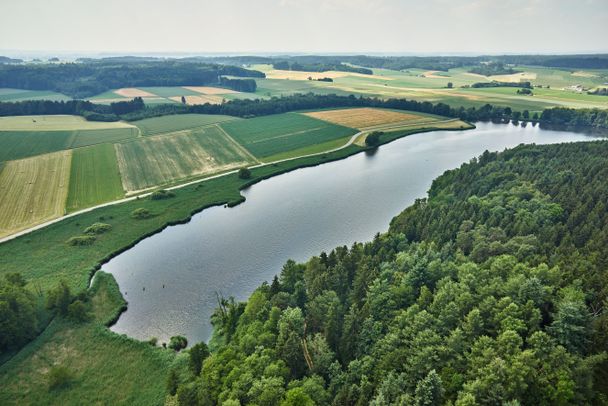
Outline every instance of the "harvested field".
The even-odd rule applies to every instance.
[[[216,126],[210,126],[173,135],[150,137],[122,144],[115,144],[120,171],[122,175],[123,188],[129,192],[145,189],[153,186],[167,184],[178,180],[196,176],[209,175],[242,166],[253,161],[242,148],[228,137]]]
[[[217,115],[191,114],[182,114],[180,115],[170,115],[145,119],[133,122],[141,131],[144,136],[175,132],[214,124],[231,120],[239,120],[233,116]]]
[[[114,147],[110,144],[102,144],[78,149],[73,150],[67,207],[68,212],[123,198],[124,194]]]
[[[302,113],[308,116],[340,125],[353,128],[363,129],[385,124],[412,122],[418,122],[422,119],[424,121],[433,121],[433,119],[425,116],[412,113],[405,113],[389,110],[370,108],[353,108],[349,109],[329,110],[316,112]]]
[[[503,82],[512,82],[531,81],[537,79],[537,74],[530,72],[519,72],[514,74],[502,75],[498,75],[490,76],[489,78],[496,81]]]
[[[229,89],[215,87],[199,86],[185,86],[184,88],[195,92],[200,93],[207,95],[212,95],[231,94],[240,93],[240,92]]]
[[[87,121],[83,118],[79,116],[67,115],[37,115],[35,116],[16,116],[0,117],[0,130],[5,131],[50,131],[73,130],[86,130],[97,129],[120,128],[129,128],[133,125],[123,122],[99,122]]]
[[[71,151],[62,151],[25,159],[6,162],[0,174],[0,237],[5,236],[51,219],[59,217],[64,214],[69,182],[71,158]]]
[[[296,71],[278,70],[271,70],[266,72],[266,78],[269,79],[298,80],[306,80],[310,77],[314,80],[322,78],[330,78],[335,79],[350,76],[364,77],[369,79],[392,80],[392,78],[381,76],[369,75],[353,72],[332,71],[318,72]]]
[[[127,97],[127,98],[142,97],[155,97],[158,95],[136,88],[123,88],[115,90],[114,89],[114,93],[120,96]]]
[[[447,75],[445,76],[439,75],[437,74],[441,71],[431,70],[433,71],[427,71],[423,73],[423,74],[425,78],[444,79],[451,77]]]
[[[190,95],[186,96],[178,96],[170,97],[171,100],[181,103],[182,101],[182,97],[184,97],[186,101],[186,104],[191,105],[199,105],[208,103],[211,104],[221,104],[224,98],[217,96],[205,95],[201,95],[191,96]]]

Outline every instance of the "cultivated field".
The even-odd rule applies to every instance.
[[[102,143],[109,143],[118,142],[137,137],[137,128],[133,127],[125,127],[123,128],[113,128],[89,130],[66,130],[44,131],[0,131],[0,161],[12,160],[73,148]]]
[[[30,100],[50,100],[55,101],[70,100],[71,98],[62,94],[51,91],[39,91],[18,89],[4,88],[0,88],[0,102],[16,102]]]
[[[143,135],[153,135],[178,131],[200,127],[236,119],[235,117],[219,115],[187,114],[183,114],[181,115],[174,115],[151,118],[133,122],[141,131]]]
[[[118,165],[114,148],[112,144],[102,144],[88,147],[75,149],[72,155],[71,171],[68,196],[66,208],[68,212],[76,211],[80,209],[119,199],[124,196]]]
[[[232,94],[241,93],[236,91],[229,89],[215,87],[203,86],[185,86],[184,88],[195,92],[200,93],[207,95],[215,95]]]
[[[63,215],[68,191],[68,185],[70,173],[71,151],[62,151],[19,160],[6,162],[0,173],[0,237],[8,235],[31,226]]]
[[[128,98],[143,97],[141,98],[149,97],[153,97],[157,96],[157,95],[141,89],[135,88],[122,88],[120,89],[114,90],[114,93],[120,96]]]
[[[326,121],[343,126],[360,129],[366,129],[381,125],[402,123],[407,125],[415,123],[436,121],[436,118],[420,114],[399,112],[392,110],[372,108],[352,108],[348,109],[327,110],[305,113],[307,116]]]
[[[200,95],[178,96],[170,97],[170,99],[176,102],[181,103],[182,101],[182,97],[184,97],[186,104],[191,105],[199,105],[208,103],[211,104],[221,104],[224,99],[220,96],[198,94]]]
[[[297,113],[281,114],[222,123],[221,127],[231,136],[258,158],[266,158],[278,154],[286,152],[351,136],[357,132],[353,129],[323,121]]]
[[[0,130],[5,131],[44,131],[67,130],[87,130],[104,129],[127,128],[133,127],[132,125],[124,122],[101,122],[87,121],[83,118],[79,116],[65,115],[38,115],[34,116],[18,116],[0,117]]]
[[[213,174],[243,166],[252,161],[251,157],[237,144],[228,137],[216,126],[212,126],[171,135],[152,137],[122,144],[115,144],[116,151],[124,189],[129,192],[145,189],[153,186],[166,184],[191,177]]]

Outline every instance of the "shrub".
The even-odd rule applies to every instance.
[[[131,216],[132,218],[140,220],[142,219],[146,219],[151,217],[151,213],[147,209],[143,208],[139,208],[132,211]]]
[[[162,189],[154,192],[150,195],[150,199],[153,200],[160,200],[167,199],[171,198],[175,196],[174,192]]]
[[[377,146],[380,140],[380,136],[384,134],[384,133],[379,131],[375,131],[371,133],[366,137],[365,142],[366,146]]]
[[[179,351],[187,346],[188,343],[186,338],[182,336],[174,336],[170,338],[170,341],[168,345],[169,348],[175,350],[175,351]]]
[[[156,347],[158,342],[158,338],[156,337],[152,337],[147,341],[151,346]]]
[[[95,223],[88,227],[84,230],[84,234],[92,235],[97,234],[102,234],[112,229],[112,227],[110,224],[102,223]]]
[[[72,373],[64,366],[53,366],[48,373],[48,380],[49,390],[52,390],[62,388],[68,386],[73,377]]]
[[[74,321],[79,322],[84,322],[89,320],[90,316],[88,312],[84,303],[80,300],[76,300],[67,307],[67,313],[68,317]]]
[[[247,168],[240,168],[238,172],[238,177],[241,179],[250,179],[251,177],[251,171]]]
[[[96,238],[95,236],[91,235],[84,235],[82,236],[76,236],[72,237],[66,241],[67,244],[71,246],[89,246],[93,244]]]

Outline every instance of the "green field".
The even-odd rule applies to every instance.
[[[153,94],[160,97],[166,98],[178,96],[199,95],[200,93],[187,89],[183,87],[139,87],[137,88]],[[171,102],[171,100],[167,100],[167,102]]]
[[[88,147],[75,149],[73,152],[68,196],[66,208],[69,212],[122,198],[124,194],[114,147],[110,144],[102,144]]]
[[[16,102],[30,100],[41,100],[64,101],[71,100],[71,98],[65,95],[51,91],[38,91],[18,89],[0,88],[0,102]]]
[[[67,130],[63,131],[59,130],[53,131],[0,131],[0,161],[12,160],[73,148],[102,143],[112,143],[127,140],[137,136],[137,129],[134,127],[126,127],[124,128],[113,128],[93,130]]]
[[[285,113],[276,115],[260,117],[251,119],[221,123],[222,128],[238,142],[246,148],[254,155],[259,158],[269,157],[278,154],[300,149],[312,145],[320,144],[354,135],[358,130],[333,124],[296,113]]]
[[[151,118],[133,122],[141,131],[143,135],[153,135],[174,132],[200,127],[236,119],[235,117],[220,115],[186,114],[174,115]]]
[[[124,189],[131,192],[166,184],[196,176],[203,176],[221,172],[245,165],[253,160],[242,147],[231,140],[216,125],[182,132],[173,135],[161,136],[143,138],[133,142],[115,145],[119,165]]]
[[[75,130],[92,130],[105,129],[128,128],[134,127],[132,125],[124,122],[109,122],[87,121],[83,117],[70,115],[33,115],[31,116],[14,116],[0,117],[0,129],[3,131],[52,131]]]
[[[153,347],[148,344],[109,331],[105,325],[117,313],[124,303],[117,285],[111,275],[100,272],[95,279],[94,285],[89,292],[90,300],[88,307],[93,319],[84,323],[78,323],[57,317],[43,333],[24,348],[14,357],[0,367],[0,405],[44,405],[48,404],[65,405],[102,405],[119,404],[162,405],[165,400],[165,381],[170,369],[175,368],[181,372],[186,368],[184,355],[176,355],[174,351]],[[58,366],[66,368],[71,376],[65,388],[49,389],[49,370]]]

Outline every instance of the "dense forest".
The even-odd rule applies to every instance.
[[[555,108],[544,110],[540,115],[536,112],[531,114],[528,110],[514,111],[508,107],[500,107],[487,104],[478,108],[452,107],[443,103],[422,102],[404,99],[383,99],[349,96],[327,95],[317,95],[310,93],[279,97],[262,100],[234,100],[219,104],[189,105],[177,104],[167,104],[147,106],[138,98],[131,101],[112,103],[108,105],[95,104],[85,101],[44,101],[0,102],[0,116],[48,114],[77,114],[93,121],[115,121],[120,119],[131,121],[152,117],[174,114],[196,113],[203,114],[222,114],[248,118],[249,117],[268,115],[300,110],[339,107],[375,107],[414,111],[462,119],[469,121],[484,121],[507,122],[511,120],[535,121],[544,124],[608,129],[608,111],[599,109],[581,109]]]
[[[470,87],[475,88],[483,88],[504,87],[510,87],[527,88],[529,89],[533,87],[529,81],[515,82],[506,82],[493,81],[489,82],[479,82],[471,84]]]
[[[275,280],[258,288],[245,304],[222,298],[212,319],[215,330],[210,354],[199,344],[190,356],[192,376],[180,379],[173,373],[168,388],[179,397],[179,405],[445,405],[564,405],[605,404],[608,392],[608,317],[606,297],[608,293],[608,210],[608,141],[544,146],[522,146],[500,153],[486,153],[435,180],[426,199],[421,199],[394,219],[387,234],[378,235],[370,242],[340,247],[299,264],[289,260]]]
[[[237,90],[255,91],[255,80],[248,80],[244,85],[235,80],[225,80],[221,76],[250,77],[264,78],[264,73],[235,66],[195,63],[187,63],[176,61],[143,61],[135,63],[129,63],[110,59],[91,63],[44,64],[36,65],[0,65],[0,87],[33,90],[50,90],[65,94],[74,98],[83,98],[93,96],[108,90],[122,87],[219,85]]]
[[[498,75],[509,74],[513,74],[519,72],[514,69],[510,67],[505,67],[504,63],[496,62],[481,64],[470,69],[469,72],[478,74],[486,76]]]
[[[283,70],[302,71],[317,72],[336,71],[351,72],[371,75],[374,72],[370,69],[352,66],[341,63],[304,63],[284,61],[273,62],[273,68]]]

